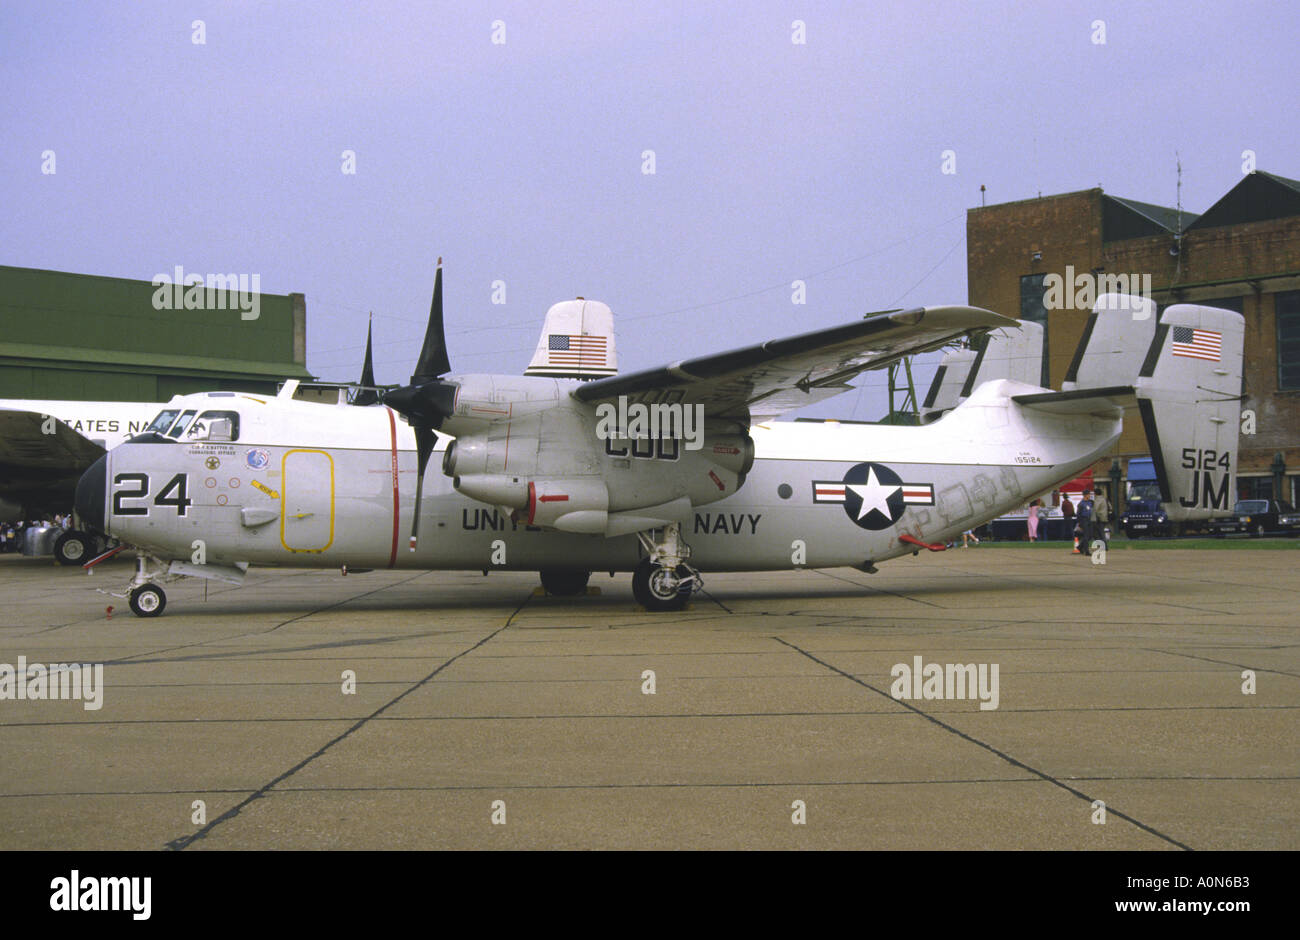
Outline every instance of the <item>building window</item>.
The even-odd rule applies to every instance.
[[[1300,291],[1275,293],[1275,316],[1277,332],[1278,372],[1279,390],[1300,390]]]
[[[1040,323],[1043,328],[1043,350],[1040,385],[1045,388],[1050,388],[1048,311],[1045,302],[1045,290],[1044,283],[1046,274],[1034,274],[1020,277],[1020,319]]]
[[[1273,498],[1272,478],[1267,476],[1253,477],[1243,477],[1239,476],[1237,480],[1238,500],[1248,500],[1269,499]]]

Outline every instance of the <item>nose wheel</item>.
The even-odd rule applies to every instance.
[[[133,613],[141,617],[156,617],[162,613],[166,605],[166,597],[164,591],[156,585],[149,583],[136,588],[130,592],[129,603]]]

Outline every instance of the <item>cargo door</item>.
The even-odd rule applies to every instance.
[[[332,544],[334,532],[334,467],[332,457],[324,451],[299,449],[287,451],[282,459],[281,514],[281,541],[285,549],[292,552],[323,552]]]

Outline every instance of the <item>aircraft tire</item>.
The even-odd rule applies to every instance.
[[[648,595],[646,585],[648,581],[648,574],[644,579],[641,575],[641,566],[648,563],[643,562],[633,571],[632,582],[632,589],[634,598],[638,604],[645,608],[649,609],[651,602]]]
[[[544,568],[539,571],[540,578],[544,589],[548,595],[564,597],[577,596],[585,593],[591,573],[585,570],[554,568]]]
[[[60,564],[69,566],[80,565],[91,558],[94,550],[94,541],[92,537],[83,532],[72,530],[65,532],[56,540],[54,548],[54,556]]]
[[[654,577],[660,567],[652,565],[648,560],[642,560],[633,573],[633,594],[639,602],[650,612],[666,612],[680,610],[684,607],[689,599],[691,592],[689,587],[680,587],[670,595],[666,595],[656,587],[658,580]],[[676,570],[679,577],[689,576],[689,570],[683,565]]]
[[[157,617],[162,613],[166,605],[165,593],[158,586],[151,584],[144,584],[131,592],[129,602],[133,613],[140,617]]]

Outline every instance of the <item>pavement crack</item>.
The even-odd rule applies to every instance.
[[[907,701],[896,699],[887,693],[780,637],[774,637],[777,641],[830,670],[871,691],[886,698],[954,735],[991,753],[1015,767],[1030,773],[1091,804],[1096,802],[1095,798],[1051,775],[1031,766],[916,707]],[[1186,851],[1194,851],[1191,847],[1119,810],[1106,805],[1106,814],[1116,816],[1170,844]]]
[[[220,825],[235,818],[245,808],[265,796],[276,786],[294,775],[402,700],[434,679],[450,665],[467,655],[477,650],[508,628],[529,601],[528,597],[510,614],[505,623],[469,647],[445,661],[427,675],[351,726],[290,768],[259,788],[234,806],[193,833],[166,843],[165,849],[181,852],[200,839],[205,838]]]

